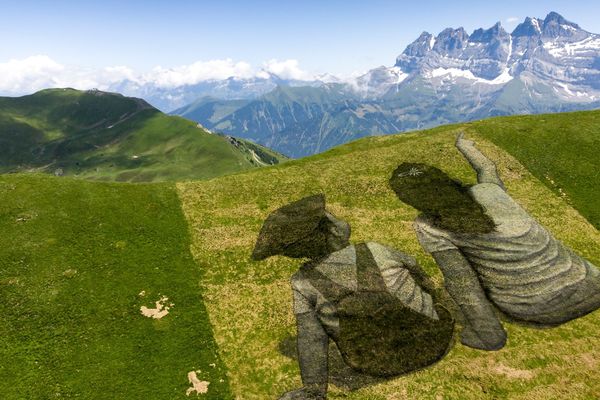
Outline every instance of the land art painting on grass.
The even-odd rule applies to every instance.
[[[296,331],[290,278],[303,262],[275,256],[257,264],[249,259],[263,223],[269,214],[280,207],[315,193],[324,193],[327,199],[327,211],[351,224],[353,243],[375,241],[414,256],[438,288],[443,286],[442,276],[432,257],[420,246],[412,226],[418,211],[399,201],[388,185],[389,176],[401,162],[426,163],[442,169],[452,177],[468,184],[476,183],[476,175],[455,147],[456,136],[462,129],[477,143],[477,147],[494,162],[510,196],[559,240],[595,265],[600,261],[598,230],[575,209],[577,193],[567,188],[559,190],[543,176],[564,176],[560,163],[534,160],[545,174],[532,173],[525,166],[530,160],[516,158],[494,142],[501,134],[507,142],[540,117],[561,126],[566,118],[589,120],[597,118],[597,112],[554,116],[502,118],[405,135],[372,138],[351,143],[315,157],[287,163],[277,167],[205,182],[181,183],[177,185],[192,232],[192,252],[199,263],[206,265],[205,300],[224,363],[238,367],[229,371],[232,392],[239,398],[277,398],[283,393],[302,386],[294,347]],[[598,333],[599,314],[592,313],[553,329],[541,329],[508,321],[502,323],[509,339],[501,350],[489,352],[469,348],[457,341],[444,358],[427,368],[398,378],[374,380],[358,387],[347,380],[348,374],[339,355],[330,350],[329,398],[373,399],[414,398],[478,399],[483,398],[594,398],[600,391],[596,374],[600,337]],[[572,147],[578,140],[597,142],[597,127],[583,124],[586,128],[572,132]],[[534,134],[519,140],[530,153],[543,152],[545,138]],[[555,156],[566,158],[571,150],[567,146]],[[582,162],[598,162],[581,151]],[[582,175],[596,173],[587,169],[577,179],[583,182]],[[489,128],[504,126],[502,133]],[[590,185],[598,185],[592,178]]]
[[[555,327],[600,309],[600,272],[597,267],[567,248],[521,208],[508,194],[495,165],[461,131],[456,138],[456,147],[477,173],[477,184],[469,186],[451,178],[440,169],[423,163],[403,163],[394,170],[389,183],[400,200],[421,212],[414,223],[415,232],[422,247],[431,255],[442,272],[448,296],[442,296],[413,258],[402,252],[375,242],[350,244],[350,225],[326,210],[323,194],[309,196],[285,205],[269,214],[262,227],[251,257],[259,261],[277,255],[307,260],[292,276],[293,308],[297,329],[297,353],[303,387],[284,393],[280,400],[309,399],[326,399],[329,379],[329,341],[334,342],[345,363],[356,372],[374,377],[398,376],[420,370],[438,361],[446,354],[453,335],[455,318],[461,322],[460,343],[471,348],[489,351],[501,350],[506,344],[507,336],[499,315],[511,322],[539,328]]]

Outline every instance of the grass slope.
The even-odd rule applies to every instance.
[[[48,89],[32,95],[18,98],[0,98],[0,172],[16,172],[32,170],[44,172],[54,172],[60,169],[65,174],[94,179],[124,181],[155,181],[210,178],[251,168],[279,162],[283,157],[263,147],[241,140],[232,141],[225,137],[211,134],[184,118],[165,115],[142,100],[98,91],[79,91],[71,89]]]
[[[566,197],[569,202],[598,229],[600,228],[600,111],[591,111],[533,116],[503,117],[472,123],[473,128],[518,159],[534,175],[552,189],[558,195]]]
[[[203,398],[220,399],[231,398],[224,366],[219,358],[198,284],[202,274],[189,253],[189,236],[176,192],[172,184],[136,185],[98,183],[36,175],[0,175],[0,361],[0,397],[7,400],[65,398],[102,399],[184,399],[188,387],[187,372],[199,369],[198,378],[210,382],[209,391]],[[152,307],[162,294],[174,304],[168,315],[159,320],[144,317],[140,312],[140,306]]]
[[[551,148],[552,135],[539,132],[534,126],[547,116],[526,118],[532,135],[519,135],[524,123],[519,118],[513,128],[509,118],[469,124],[448,126],[418,133],[363,139],[337,148],[323,154],[273,167],[207,181],[177,184],[192,234],[192,253],[205,272],[203,283],[205,301],[223,360],[229,367],[228,373],[234,394],[241,399],[270,399],[301,384],[297,362],[284,354],[295,333],[289,278],[301,262],[279,257],[262,262],[250,262],[251,251],[262,223],[270,211],[286,203],[317,192],[325,193],[330,211],[352,224],[352,241],[374,240],[402,250],[414,256],[440,286],[441,276],[433,260],[418,244],[412,226],[416,211],[397,200],[387,183],[390,174],[399,163],[406,161],[431,163],[465,182],[475,183],[475,173],[453,146],[458,129],[465,129],[483,151],[496,162],[510,194],[557,237],[596,265],[600,265],[600,233],[574,208],[597,193],[598,178],[595,174],[600,167],[598,157],[585,159],[593,168],[584,170],[574,179],[591,181],[579,191],[570,186],[562,186],[567,196],[557,195],[544,175],[547,171],[558,179],[565,167],[560,160],[576,156],[575,164],[582,158],[567,151],[558,154],[559,160],[537,159],[538,149]],[[497,352],[477,351],[457,343],[444,359],[430,368],[405,376],[381,382],[350,392],[333,387],[329,396],[333,399],[556,399],[596,399],[600,394],[600,311],[557,328],[540,330],[505,322],[509,337],[507,347]],[[598,128],[591,128],[580,135],[573,135],[571,148],[584,147],[597,136]],[[577,130],[579,117],[594,118],[592,114],[564,114],[564,129]],[[518,146],[502,140],[503,135],[520,137]],[[545,166],[539,171],[525,168],[535,162]],[[495,134],[496,124],[502,124]]]

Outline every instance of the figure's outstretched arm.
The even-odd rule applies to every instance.
[[[455,249],[450,249],[431,253],[444,275],[444,285],[452,298],[458,305],[462,314],[464,327],[461,333],[461,342],[470,347],[486,350],[497,350],[503,347],[506,341],[506,334],[498,318],[492,305],[485,295],[475,271],[459,250]]]
[[[479,183],[493,183],[499,185],[501,188],[506,189],[497,172],[496,165],[479,151],[475,146],[473,141],[464,138],[464,134],[462,131],[458,136],[455,144],[458,149],[468,161],[477,173],[477,178]]]

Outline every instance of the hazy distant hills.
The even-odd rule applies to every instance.
[[[230,137],[212,134],[189,120],[163,114],[143,100],[100,91],[79,91],[71,89],[48,89],[31,95],[16,98],[0,97],[0,173],[31,171],[48,172],[60,175],[72,175],[95,179],[126,181],[146,181],[207,178],[255,167],[278,163],[283,157],[260,146]]]
[[[232,90],[225,96],[219,96],[219,91],[208,91],[196,101],[173,112],[201,123],[209,129],[250,139],[288,155],[298,157],[320,152],[338,144],[365,136],[382,134],[501,115],[594,109],[600,107],[600,35],[591,33],[553,12],[544,19],[528,18],[509,34],[499,23],[488,29],[477,29],[469,35],[463,28],[449,28],[436,35],[424,32],[399,55],[394,66],[376,68],[353,80],[344,82],[330,78],[300,86],[301,82],[294,82],[294,87],[271,79],[274,89],[267,93],[247,92],[252,82],[237,82],[243,89],[234,91],[231,80],[223,85]]]
[[[319,86],[334,79],[327,76],[322,77],[323,80],[305,81],[281,78],[275,74],[262,70],[259,76],[248,78],[231,77],[223,80],[214,79],[202,81],[195,84],[189,84],[173,87],[163,87],[151,82],[143,83],[127,80],[116,83],[111,86],[110,90],[116,92],[143,98],[156,107],[165,112],[173,110],[194,102],[200,98],[208,96],[226,100],[254,99],[273,90],[278,86]]]
[[[385,115],[344,90],[339,85],[320,87],[301,87],[295,88],[279,86],[271,92],[254,100],[245,100],[227,101],[205,98],[187,107],[175,111],[174,113],[203,123],[211,129],[221,132],[239,132],[241,136],[291,156],[296,157],[313,154],[345,142],[350,138],[365,136],[364,132],[375,134],[382,132],[396,132],[402,129]]]

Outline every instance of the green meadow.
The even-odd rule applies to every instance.
[[[403,161],[429,163],[468,183],[475,183],[475,174],[453,145],[456,135],[462,129],[497,166],[511,196],[556,236],[596,265],[600,265],[600,234],[598,230],[599,159],[600,111],[566,114],[498,118],[405,134],[361,139],[312,157],[211,179],[149,184],[117,184],[20,174],[0,176],[0,312],[0,358],[11,361],[0,365],[0,392],[4,398],[135,398],[160,399],[185,398],[188,371],[196,370],[200,379],[210,382],[207,394],[190,394],[190,398],[276,399],[283,392],[300,386],[299,368],[291,350],[295,333],[289,278],[302,261],[277,257],[261,262],[250,261],[252,247],[266,215],[276,208],[310,194],[325,193],[330,212],[352,224],[352,242],[374,240],[412,254],[440,287],[442,277],[432,258],[418,244],[412,226],[417,211],[399,202],[386,183],[393,169]],[[494,353],[474,350],[457,343],[446,357],[428,369],[350,390],[330,384],[330,399],[597,399],[600,395],[600,311],[552,329],[537,329],[504,322],[509,335],[507,347]],[[163,295],[173,303],[168,315],[158,320],[142,316],[140,306],[151,307]]]
[[[95,183],[67,178],[57,178],[38,175],[0,175],[0,353],[0,399],[183,399],[188,386],[187,372],[196,371],[199,379],[210,382],[206,398],[219,399],[230,398],[226,368],[219,356],[199,285],[203,273],[190,254],[190,238],[174,186],[169,184],[144,185]],[[142,306],[153,308],[162,296],[168,296],[169,314],[160,319],[145,317],[140,311]]]

